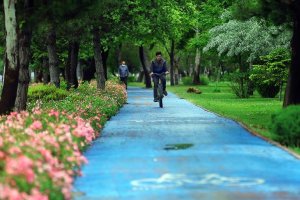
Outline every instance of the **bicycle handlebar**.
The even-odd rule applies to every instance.
[[[152,75],[162,76],[163,75],[168,75],[166,74],[168,73],[164,72],[160,74],[156,73],[152,73]]]

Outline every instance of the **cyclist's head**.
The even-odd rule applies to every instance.
[[[122,61],[122,64],[125,65],[127,63],[124,61]]]
[[[156,58],[159,62],[162,58],[162,54],[159,50],[157,53],[156,51]]]

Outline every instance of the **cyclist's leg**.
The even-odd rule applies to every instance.
[[[163,87],[164,94],[167,95],[166,88],[166,76],[161,76],[161,79]]]
[[[159,78],[157,76],[153,76],[153,80],[154,86],[153,90],[154,100],[157,99],[157,95],[158,97],[157,92],[157,85],[158,87]]]

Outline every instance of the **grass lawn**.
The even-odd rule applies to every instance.
[[[271,121],[271,115],[276,112],[282,109],[282,102],[277,98],[272,99],[268,98],[261,98],[258,93],[256,93],[248,99],[241,99],[236,97],[229,86],[230,83],[222,82],[218,84],[218,88],[222,92],[214,92],[215,87],[215,83],[211,83],[207,86],[185,86],[181,85],[172,87],[168,85],[167,90],[174,93],[180,97],[185,99],[191,102],[208,110],[221,115],[235,120],[242,123],[250,130],[270,139],[273,139],[274,134],[270,132],[268,128]],[[187,93],[186,91],[190,87],[194,87],[201,90],[202,94]],[[145,87],[140,83],[130,83],[131,86]],[[300,154],[300,148],[293,148],[292,150]]]

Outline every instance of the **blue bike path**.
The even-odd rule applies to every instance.
[[[128,88],[128,103],[105,126],[100,137],[86,150],[85,155],[90,162],[83,167],[83,176],[76,178],[74,185],[74,199],[100,200],[175,200],[180,199],[236,200],[244,199],[255,200],[288,200],[300,199],[300,161],[289,153],[253,135],[232,120],[220,117],[171,94],[164,99],[164,108],[159,108],[157,103],[152,102],[152,91],[138,88]]]

